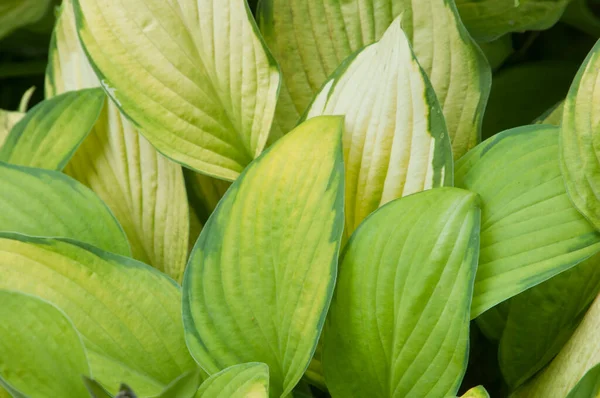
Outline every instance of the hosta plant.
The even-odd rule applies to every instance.
[[[0,110],[0,397],[37,398],[235,398],[322,397],[345,398],[479,397],[584,398],[598,396],[600,389],[600,302],[600,209],[599,116],[600,44],[572,50],[569,67],[548,65],[540,41],[562,26],[579,26],[588,41],[600,32],[593,6],[581,1],[371,0],[138,0],[8,1],[0,10],[0,44],[24,40],[23,31],[45,32],[41,24],[53,25],[45,65],[44,99],[32,100],[33,90],[20,94],[18,110]],[[566,75],[570,88],[513,115],[511,105],[531,102],[529,88],[542,91],[545,71]]]

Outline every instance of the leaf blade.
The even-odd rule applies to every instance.
[[[267,365],[262,363],[247,363],[229,367],[220,372],[213,375],[202,384],[194,398],[244,398],[248,397],[257,398],[267,398],[269,395],[269,369]]]

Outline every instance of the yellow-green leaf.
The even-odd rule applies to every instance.
[[[569,196],[578,209],[596,228],[600,230],[600,194],[596,192],[600,187],[600,150],[598,146],[600,142],[600,120],[597,116],[600,111],[600,95],[596,92],[595,87],[600,81],[600,41],[594,47],[582,65],[573,82],[564,104],[561,131],[561,167]]]
[[[538,124],[549,124],[557,126],[561,126],[563,111],[564,101],[561,101],[549,109],[537,119],[534,122]]]
[[[0,200],[0,232],[14,232],[34,236],[59,237],[77,240],[117,254],[130,255],[130,249],[124,232],[108,208],[92,191],[60,172],[12,165],[0,162],[0,185],[2,189]]]
[[[510,32],[519,32],[527,30],[541,30],[548,29],[558,21],[570,0],[455,0],[462,19],[472,36],[478,40],[490,41]]]
[[[123,112],[139,126],[142,133],[160,152],[187,166],[209,175],[230,180],[235,179],[247,164],[262,152],[266,142],[273,117],[279,84],[279,70],[262,41],[245,0],[182,0],[167,2],[163,0],[74,0],[79,35],[106,91]]]
[[[470,307],[479,248],[479,232],[480,212],[477,195],[457,188],[438,188],[401,198],[377,210],[353,234],[340,261],[340,271],[324,334],[323,367],[328,388],[333,398],[443,397],[456,394],[466,369],[468,354]]]
[[[25,113],[17,111],[9,111],[0,109],[0,150],[3,145],[14,125],[16,125],[25,115]]]
[[[182,375],[169,384],[161,393],[152,398],[191,398],[195,396],[202,382],[208,379],[208,375],[200,368],[195,369],[187,372]]]
[[[127,382],[138,394],[146,396],[159,393],[173,380],[185,372],[194,369],[196,365],[186,349],[180,310],[181,294],[178,285],[165,275],[146,265],[131,259],[104,252],[85,244],[51,239],[35,238],[3,233],[0,242],[0,289],[11,289],[38,296],[52,303],[66,313],[81,335],[87,350],[90,367],[95,379],[101,382],[112,393],[116,392],[121,382]]]
[[[575,208],[568,197],[560,171],[559,160],[559,128],[547,125],[531,125],[502,132],[487,140],[457,162],[455,170],[456,185],[477,193],[482,197],[481,249],[472,308],[472,318],[476,317],[493,306],[572,267],[600,250],[600,235]]]
[[[597,364],[587,372],[580,380],[577,384],[569,393],[566,398],[598,398],[600,395],[600,364]]]
[[[345,220],[346,236],[350,235],[367,216],[381,206],[397,198],[428,189],[445,185],[452,185],[452,151],[442,112],[428,79],[412,52],[409,42],[400,25],[400,19],[396,19],[378,43],[368,46],[343,65],[324,86],[308,110],[307,118],[322,115],[345,115],[345,126],[343,138],[346,182],[345,203]]]
[[[125,230],[135,258],[167,273],[179,282],[182,277],[187,255],[189,227],[189,213],[182,170],[180,166],[170,161],[156,151],[130,122],[124,117],[113,103],[107,102],[100,115],[98,121],[65,170],[70,175],[89,187],[99,195],[111,209]],[[64,0],[53,37],[46,83],[47,95],[54,95],[67,91],[99,86],[98,81],[83,53],[77,37],[71,0]]]
[[[290,130],[326,80],[346,58],[358,50],[379,40],[395,18],[402,14],[402,26],[411,42],[419,63],[429,76],[443,110],[456,159],[478,143],[483,113],[490,87],[490,69],[484,56],[471,38],[460,20],[453,1],[441,0],[371,0],[346,1],[342,0],[309,1],[302,0],[262,0],[258,12],[259,25],[267,43],[281,66],[283,77],[283,82],[276,112],[276,123],[273,134],[277,136]]]
[[[227,192],[204,228],[190,258],[184,281],[183,313],[188,347],[202,368],[211,374],[238,363],[256,361],[264,362],[270,367],[271,397],[284,396],[291,392],[304,373],[315,350],[333,290],[337,266],[337,258],[343,227],[343,158],[341,141],[343,122],[342,117],[322,116],[307,121],[272,146],[248,167]]]
[[[269,367],[263,363],[244,363],[246,364],[235,365],[215,374],[203,383],[194,398],[265,398],[269,397]]]
[[[26,166],[55,170],[62,170],[93,127],[105,102],[105,95],[101,89],[97,88],[71,92],[43,101],[30,110],[12,129],[0,151],[0,161]]]
[[[43,398],[53,397],[70,398],[81,398],[87,396],[82,377],[90,372],[83,343],[77,331],[64,313],[51,304],[39,298],[14,291],[0,290],[0,353],[0,385],[4,385],[14,397]]]
[[[472,388],[466,392],[460,397],[463,398],[490,398],[490,396],[486,389],[482,386],[478,386],[473,388]]]

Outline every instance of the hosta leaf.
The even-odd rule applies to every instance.
[[[600,394],[600,365],[599,363],[587,372],[577,384],[569,393],[566,398],[597,398]]]
[[[562,118],[563,111],[564,101],[561,101],[549,109],[537,119],[534,122],[538,124],[549,124],[557,126],[561,126]]]
[[[2,190],[0,201],[0,231],[17,233],[35,236],[60,237],[74,239],[117,254],[130,255],[130,251],[125,234],[111,212],[92,191],[60,172],[11,165],[0,162],[0,183]]]
[[[428,79],[415,58],[408,41],[397,18],[379,42],[367,47],[352,59],[344,64],[324,86],[307,113],[308,118],[320,115],[345,115],[345,126],[343,140],[346,178],[345,207],[346,233],[349,237],[366,216],[382,205],[394,199],[427,189],[444,185],[452,185],[452,151],[442,112]]]
[[[460,397],[463,398],[490,398],[489,394],[483,386],[479,386],[472,388],[466,392]]]
[[[21,112],[15,111],[9,111],[0,109],[0,149],[1,149],[8,136],[14,125],[16,125],[26,114]]]
[[[476,320],[478,327],[488,340],[495,341],[499,341],[506,326],[510,304],[509,300],[504,302],[500,303],[489,309],[477,317]]]
[[[119,0],[75,0],[74,4],[80,38],[101,80],[103,86],[120,109],[132,119],[146,137],[159,151],[181,163],[209,175],[234,180],[247,164],[260,154],[265,145],[273,117],[279,84],[278,67],[263,44],[245,0],[182,0],[166,2],[162,0],[138,0],[123,2]]]
[[[89,374],[89,367],[84,347],[80,336],[64,313],[49,303],[36,297],[12,291],[0,290],[0,363],[0,384],[5,386],[15,397],[42,398],[52,397],[79,398],[87,396],[82,376]]]
[[[189,201],[191,206],[194,210],[200,222],[204,225],[216,207],[219,201],[223,196],[232,183],[221,180],[188,170],[184,170],[184,173]]]
[[[511,35],[505,35],[494,41],[478,43],[479,46],[485,55],[490,65],[491,69],[495,71],[497,69],[502,66],[502,65],[514,52],[513,44]]]
[[[493,306],[572,267],[600,250],[600,235],[573,206],[566,192],[560,171],[558,142],[559,128],[547,125],[532,125],[502,132],[487,140],[457,162],[455,170],[456,185],[477,193],[482,197],[481,249],[472,308],[472,318],[476,317]]]
[[[327,78],[345,59],[356,51],[380,39],[388,27],[397,16],[403,15],[402,26],[411,42],[420,64],[429,76],[443,110],[452,142],[455,160],[478,143],[483,111],[490,87],[490,70],[484,56],[474,43],[461,22],[453,2],[445,0],[372,0],[345,1],[341,0],[310,1],[302,0],[262,0],[258,14],[259,24],[266,41],[281,66],[284,80],[276,113],[276,126],[274,134],[285,133],[291,129]]]
[[[108,102],[103,109],[96,124],[64,171],[96,192],[111,209],[125,230],[135,258],[166,272],[178,281],[182,278],[188,247],[189,212],[181,167],[171,162],[155,150],[123,116],[113,103]],[[77,38],[71,1],[65,0],[54,32],[47,75],[47,94],[52,95],[66,91],[98,86],[99,82],[85,58]]]
[[[113,394],[124,380],[139,394],[145,396],[159,393],[173,380],[185,372],[195,368],[195,364],[186,349],[180,312],[180,291],[176,283],[158,271],[134,260],[104,252],[87,245],[51,239],[33,238],[11,234],[2,234],[0,240],[0,289],[12,289],[39,296],[51,302],[66,313],[82,336],[86,346],[92,374]]]
[[[572,398],[587,397],[583,395],[568,395],[575,388],[581,379],[585,377],[588,371],[591,379],[596,378],[595,383],[598,379],[597,368],[592,370],[600,361],[600,340],[597,333],[600,328],[600,300],[597,298],[585,315],[581,323],[564,347],[552,362],[531,380],[512,394],[511,398],[565,397]]]
[[[3,38],[16,29],[36,22],[44,16],[52,4],[52,0],[3,0],[0,6],[0,38]]]
[[[600,255],[597,254],[589,259],[535,287],[531,288],[511,299],[507,322],[500,341],[499,356],[500,369],[507,383],[514,388],[528,379],[553,359],[573,333],[588,307],[600,290]]]
[[[462,19],[469,31],[477,40],[488,41],[492,40],[510,32],[518,32],[528,30],[543,30],[549,28],[559,20],[570,0],[455,0]]]
[[[26,166],[57,170],[62,170],[94,125],[104,104],[105,96],[102,90],[97,88],[71,92],[44,101],[32,108],[22,120],[14,126],[0,151],[0,161]]]
[[[596,228],[600,230],[600,204],[598,190],[600,186],[600,162],[598,158],[600,152],[597,148],[599,142],[600,122],[597,115],[600,110],[600,96],[595,92],[595,88],[600,80],[600,41],[592,50],[578,72],[565,101],[563,112],[561,134],[561,167],[570,198],[579,210]]]
[[[171,383],[158,395],[153,398],[191,398],[195,396],[202,382],[206,380],[208,376],[204,371],[199,368],[187,372],[176,379]]]
[[[340,271],[324,334],[323,366],[328,387],[333,397],[443,397],[456,394],[466,368],[468,353],[470,304],[477,263],[480,213],[477,195],[466,191],[453,188],[440,188],[419,193],[394,201],[375,212],[355,232],[346,248],[340,263]]]
[[[269,369],[267,365],[262,363],[246,363],[244,364],[232,366],[212,376],[202,384],[194,398],[265,398],[269,397]]]
[[[315,350],[332,294],[337,265],[337,257],[343,226],[343,168],[341,138],[343,121],[342,117],[324,116],[309,120],[279,141],[249,166],[227,192],[204,228],[191,256],[184,280],[183,314],[188,347],[202,368],[211,374],[240,362],[260,361],[269,365],[272,397],[284,396],[290,392],[304,373]]]
[[[98,382],[85,376],[83,380],[89,393],[92,398],[113,398],[112,394],[111,394]]]

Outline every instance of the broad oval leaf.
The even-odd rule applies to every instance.
[[[584,260],[600,250],[600,235],[572,205],[564,186],[559,165],[558,128],[547,125],[531,125],[503,132],[485,141],[457,162],[455,170],[455,185],[478,193],[482,198],[481,249],[472,308],[472,318],[476,317],[495,305],[566,270]]]
[[[30,110],[21,121],[14,126],[0,150],[0,161],[26,166],[55,170],[62,170],[94,125],[104,104],[105,96],[102,90],[97,88],[71,92],[43,101]]]
[[[600,196],[597,192],[600,187],[600,162],[598,157],[600,153],[599,146],[600,120],[597,115],[600,110],[600,95],[596,92],[595,87],[600,81],[600,41],[594,47],[582,65],[573,82],[564,104],[561,131],[561,166],[568,192],[571,199],[580,212],[598,229],[600,229]]]
[[[130,251],[126,236],[111,212],[106,206],[92,191],[60,172],[12,165],[0,162],[0,183],[2,187],[2,194],[0,198],[0,231],[13,232],[34,236],[58,237],[74,239],[117,254],[130,255]]]
[[[485,41],[491,41],[507,33],[529,30],[541,30],[548,29],[559,20],[570,0],[455,0],[462,19],[472,36],[478,40]]]
[[[202,384],[194,398],[265,398],[269,397],[269,367],[263,363],[244,363],[246,364],[235,365],[213,375]]]
[[[398,16],[402,15],[402,26],[412,45],[417,58],[430,79],[443,110],[456,160],[479,142],[482,117],[491,82],[491,73],[485,57],[471,38],[461,22],[453,2],[445,0],[362,0],[353,1],[333,0],[316,1],[296,0],[262,0],[259,6],[258,17],[259,25],[267,43],[281,66],[283,82],[276,112],[276,124],[273,134],[278,135],[289,131],[327,79],[345,59],[358,50],[380,39],[388,27]]]
[[[500,342],[499,353],[499,364],[504,378],[511,387],[515,388],[530,378],[552,360],[572,335],[592,301],[600,291],[600,255],[596,254],[587,260],[520,294],[509,300],[509,311]]]
[[[343,65],[324,86],[308,110],[307,119],[319,115],[345,115],[345,126],[343,138],[346,182],[345,199],[345,220],[346,236],[350,235],[367,216],[379,207],[390,201],[409,194],[444,185],[452,185],[452,150],[441,109],[427,77],[417,61],[397,18],[379,42],[367,47]]]
[[[376,211],[359,227],[350,240],[340,261],[340,271],[324,334],[323,366],[327,385],[333,397],[443,397],[456,394],[466,368],[468,353],[470,306],[479,248],[479,227],[480,211],[476,194],[454,188],[440,188],[419,193],[396,200]]]
[[[52,303],[66,313],[82,336],[87,351],[91,370],[95,379],[101,382],[113,394],[124,381],[131,385],[139,395],[147,396],[160,393],[170,382],[185,372],[194,369],[196,365],[186,349],[180,310],[181,291],[176,283],[163,274],[144,264],[128,258],[108,253],[78,242],[69,242],[53,239],[33,238],[12,234],[0,234],[0,289],[12,289],[36,295]]]
[[[64,171],[96,192],[113,212],[127,234],[135,258],[167,273],[179,282],[182,277],[187,255],[189,227],[189,212],[181,167],[165,158],[155,150],[130,122],[126,120],[113,103],[107,102],[100,115],[98,121]],[[86,58],[77,37],[71,0],[64,0],[52,39],[46,85],[47,94],[52,96],[62,92],[100,85]]]
[[[183,314],[188,347],[200,366],[210,374],[241,362],[260,361],[269,365],[272,397],[284,396],[292,391],[306,369],[315,350],[333,290],[337,267],[337,258],[343,226],[343,160],[341,138],[343,123],[342,117],[322,116],[305,122],[272,146],[246,169],[227,192],[204,228],[190,258],[184,280]]]
[[[42,398],[52,397],[79,398],[87,396],[82,377],[90,372],[84,346],[77,331],[64,313],[51,304],[39,298],[14,291],[0,290],[0,362],[0,385],[4,385],[15,397]]]
[[[166,2],[162,0],[74,0],[79,36],[106,91],[123,112],[138,126],[146,138],[162,153],[178,162],[211,176],[232,180],[236,178],[246,165],[262,152],[267,140],[275,108],[280,77],[278,68],[262,41],[245,0],[180,0]]]

